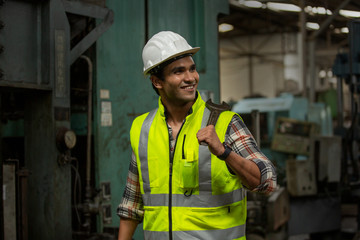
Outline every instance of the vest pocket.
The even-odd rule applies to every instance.
[[[178,229],[175,228],[172,230],[177,231],[206,230],[225,229],[237,226],[241,224],[240,220],[242,216],[236,216],[231,212],[236,210],[238,215],[238,211],[231,206],[220,206],[222,207],[210,208],[179,208],[173,209],[173,220],[174,224]],[[213,238],[216,239],[221,239],[219,238]]]
[[[193,189],[197,187],[198,187],[198,163],[197,159],[194,158],[194,152],[192,149],[188,149],[186,153],[186,157],[185,159],[181,159],[180,164],[180,171],[181,169],[180,178],[180,187],[187,190]]]
[[[168,216],[168,208],[162,206],[158,207],[144,206],[144,216],[143,229],[147,231],[169,231]]]
[[[165,177],[164,173],[167,173],[166,165],[162,164],[159,162],[159,158],[155,157],[152,157],[148,159],[149,165],[149,184],[152,189],[155,188],[160,188],[166,180],[165,181]],[[145,178],[144,181],[145,183]]]

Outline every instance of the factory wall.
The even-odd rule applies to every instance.
[[[246,97],[253,96],[259,96],[271,98],[276,97],[283,92],[287,92],[295,95],[299,95],[303,94],[304,85],[303,80],[304,73],[307,82],[306,87],[308,92],[310,87],[310,73],[309,66],[305,66],[306,72],[303,73],[302,59],[301,55],[302,47],[300,42],[301,38],[300,33],[285,33],[281,34],[248,36],[220,40],[220,99],[227,102],[238,101]],[[317,96],[327,91],[336,89],[337,78],[332,74],[332,70],[337,52],[337,50],[328,48],[326,44],[319,42],[316,51],[315,68],[316,76],[315,89]],[[344,84],[343,88],[344,100],[344,108],[345,112],[350,112],[351,108],[349,87]],[[305,56],[306,64],[309,64],[309,56]]]
[[[250,36],[242,37],[221,40],[220,45],[220,65],[221,87],[221,99],[225,101],[238,101],[245,97],[252,95],[261,95],[267,97],[275,97],[278,93],[284,89],[285,80],[293,80],[301,86],[301,81],[300,66],[295,64],[295,66],[289,66],[289,62],[285,60],[286,56],[292,54],[297,54],[297,39],[296,34],[282,34]],[[285,71],[288,69],[293,73],[291,79]]]
[[[227,59],[221,60],[221,100],[228,102],[240,100],[251,95],[260,95],[266,97],[275,97],[277,93],[282,87],[284,84],[283,68],[281,63],[267,62],[262,62],[259,60],[254,60],[253,73],[253,80],[249,80],[249,58],[240,58],[238,59]]]
[[[161,30],[169,30],[174,31],[184,36],[192,46],[199,46],[202,50],[194,57],[200,76],[199,89],[211,91],[214,95],[214,100],[219,101],[219,73],[217,23],[217,14],[228,12],[228,5],[227,1],[215,0],[210,1],[174,0],[170,1],[164,0],[129,0],[125,1],[109,0],[106,6],[114,11],[114,24],[97,42],[96,94],[94,116],[95,125],[94,140],[95,148],[96,184],[100,185],[104,182],[111,182],[111,199],[112,223],[104,224],[100,221],[99,229],[101,232],[103,227],[118,227],[119,219],[116,215],[116,209],[121,199],[125,185],[131,154],[129,138],[129,132],[132,122],[135,117],[156,107],[158,97],[152,88],[149,79],[144,77],[142,73],[143,65],[141,55],[144,44],[152,35]],[[141,239],[142,232],[138,229],[135,239]],[[105,96],[101,96],[100,92],[105,92]]]

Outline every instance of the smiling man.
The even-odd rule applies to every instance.
[[[119,240],[131,240],[138,223],[143,221],[144,235],[145,239],[177,239],[215,239],[245,239],[246,207],[246,190],[264,193],[271,193],[276,188],[276,176],[274,166],[259,149],[250,132],[236,113],[227,110],[221,113],[215,126],[213,125],[206,126],[210,113],[197,90],[199,75],[192,57],[199,49],[191,47],[183,37],[174,32],[164,31],[154,35],[147,43],[143,50],[144,74],[149,75],[153,88],[159,96],[158,108],[136,118],[133,123],[130,132],[130,138],[133,153],[126,186],[122,201],[117,209],[120,217]]]

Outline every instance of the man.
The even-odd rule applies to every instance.
[[[117,211],[120,217],[119,240],[127,240],[131,238],[139,222],[143,221],[144,235],[145,239],[203,239],[207,240],[230,239],[245,239],[246,207],[246,189],[266,193],[272,192],[276,185],[276,177],[273,165],[259,150],[251,134],[238,115],[230,111],[222,112],[215,126],[206,124],[210,113],[197,90],[199,75],[192,57],[199,49],[191,47],[184,38],[174,32],[164,31],[155,35],[148,41],[143,50],[144,74],[149,74],[153,87],[159,96],[159,108],[135,118],[130,131],[130,138],[133,153],[126,187],[122,201]]]

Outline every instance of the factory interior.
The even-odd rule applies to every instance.
[[[2,183],[2,195],[0,207],[0,240],[110,240],[117,239],[119,224],[117,209],[125,187],[131,156],[129,132],[134,118],[157,107],[158,97],[152,89],[150,81],[143,74],[142,49],[151,36],[159,31],[168,30],[181,34],[194,47],[200,47],[200,51],[193,56],[200,78],[198,89],[203,99],[219,103],[226,101],[234,112],[238,113],[251,131],[260,148],[276,167],[277,190],[269,196],[247,192],[246,239],[252,240],[360,240],[360,234],[360,97],[360,1],[354,0],[106,0],[0,0],[0,179]],[[133,236],[135,240],[143,239],[143,226],[139,226]]]

